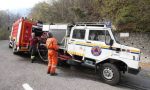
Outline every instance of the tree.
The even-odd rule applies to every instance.
[[[30,15],[29,13],[29,17],[34,19],[37,20],[42,20],[44,22],[49,22],[49,21],[51,17],[50,13],[52,12],[50,12],[51,10],[49,6],[51,6],[47,3],[45,2],[41,2],[37,4],[31,9]]]
[[[37,4],[33,7],[29,16],[38,20],[39,19],[44,21],[47,23],[53,22],[54,23],[61,23],[78,22],[83,21],[83,22],[87,21],[89,22],[94,21],[94,22],[98,21],[102,19],[105,20],[109,20],[116,26],[118,30],[135,31],[139,31],[143,32],[146,31],[150,31],[150,26],[149,28],[150,22],[150,0],[49,0],[49,2],[41,2]]]
[[[19,18],[17,17],[21,17],[19,15],[15,15],[11,13],[8,11],[0,11],[0,40],[8,39],[9,35],[10,35],[10,31],[9,31],[11,28],[12,23],[17,19]],[[9,30],[8,31],[8,29],[9,29]]]

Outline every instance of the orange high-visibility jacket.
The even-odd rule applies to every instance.
[[[57,45],[57,41],[54,37],[52,38],[48,38],[46,42],[46,45],[49,50],[58,50],[59,46]]]

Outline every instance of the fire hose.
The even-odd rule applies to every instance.
[[[38,44],[37,49],[37,51],[40,57],[43,61],[48,61],[47,57],[46,60],[41,54],[39,48],[39,46],[41,46],[45,47],[44,44]],[[45,51],[47,51],[46,49]],[[43,51],[44,51],[44,50],[43,49]],[[47,55],[46,54],[46,56],[47,56]]]

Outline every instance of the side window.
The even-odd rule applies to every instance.
[[[90,30],[89,32],[89,36],[88,39],[90,40],[97,41],[106,42],[104,41],[109,42],[110,42],[111,37],[110,36],[109,32],[106,30]],[[106,36],[105,37],[105,35],[106,35]]]
[[[98,41],[106,42],[105,41],[105,32],[107,31],[103,30],[100,30],[98,34]]]
[[[85,37],[85,30],[75,30],[74,29],[72,38],[77,39],[84,39]]]
[[[100,41],[105,42],[105,30],[90,30],[89,33],[89,40]]]

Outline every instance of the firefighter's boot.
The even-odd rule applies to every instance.
[[[35,56],[31,56],[31,62],[32,64],[35,60]]]

